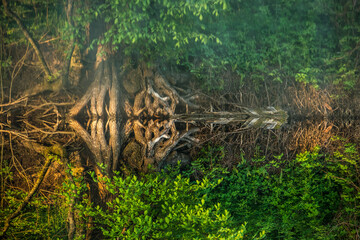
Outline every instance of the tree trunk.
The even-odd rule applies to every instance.
[[[75,47],[75,42],[74,35],[69,45],[69,50],[66,56],[63,76],[63,81],[62,83],[64,87],[68,87],[69,85],[69,74],[70,70],[71,60]],[[73,27],[72,15],[73,9],[73,0],[68,0],[67,2],[66,11],[67,21],[71,28]],[[73,34],[74,34],[74,32],[70,33]]]

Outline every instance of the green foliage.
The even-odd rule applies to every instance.
[[[245,225],[241,224],[233,228],[228,227],[232,220],[228,211],[223,209],[220,204],[217,203],[207,206],[206,195],[201,192],[207,189],[212,189],[218,185],[221,181],[211,182],[205,178],[201,181],[191,182],[189,178],[185,178],[180,175],[174,174],[168,175],[163,172],[148,174],[140,178],[133,176],[122,178],[117,174],[111,179],[107,177],[99,178],[98,181],[103,182],[111,196],[111,201],[107,201],[107,208],[103,209],[98,206],[90,208],[87,213],[94,218],[105,237],[109,238],[142,239],[205,239],[243,239],[245,232]]]
[[[72,166],[69,163],[66,172],[68,177],[63,183],[63,195],[67,204],[75,202],[75,200],[79,199],[83,198],[82,197],[86,197],[86,194],[83,196],[84,192],[88,191],[87,190],[87,187],[83,176],[78,174],[76,171],[77,169]]]
[[[35,39],[40,40],[46,35],[53,36],[58,36],[62,32],[62,28],[64,21],[64,9],[62,1],[54,0],[50,1],[46,0],[35,0],[33,1],[7,1],[9,5],[9,9],[19,16],[20,19],[28,30],[33,36]],[[4,10],[2,5],[1,10],[3,13],[0,18],[1,26],[6,32],[5,44],[14,43],[21,44],[26,42],[26,38],[24,37],[23,33],[15,21],[5,15]]]
[[[328,164],[325,177],[336,183],[340,188],[342,213],[338,220],[339,223],[345,223],[344,229],[346,229],[351,235],[353,239],[358,235],[357,231],[359,227],[358,219],[360,214],[360,207],[358,203],[360,196],[360,172],[359,168],[360,160],[360,156],[359,151],[356,145],[351,143],[342,144],[346,141],[340,138],[334,138],[333,141],[340,142],[338,149],[334,154],[327,159],[327,164]]]
[[[67,214],[66,210],[63,206],[63,201],[58,196],[54,195],[49,198],[38,193],[28,204],[23,213],[15,219],[13,220],[9,229],[6,234],[7,239],[63,239],[66,235],[66,227],[65,222]],[[28,193],[22,190],[8,187],[2,195],[0,211],[0,226],[2,231],[2,229],[6,218],[16,210]],[[1,177],[7,182],[6,185],[13,179],[12,174],[9,168],[5,167],[0,169]]]
[[[307,84],[311,84],[316,87],[318,87],[318,79],[317,75],[322,72],[318,69],[314,68],[307,68],[300,70],[295,76],[295,81]]]
[[[212,34],[205,34],[204,31],[207,27],[206,22],[214,17],[218,16],[220,11],[226,8],[227,4],[225,0],[182,1],[166,1],[168,0],[142,1],[105,0],[104,2],[91,4],[88,9],[79,9],[81,13],[79,18],[75,20],[80,25],[85,19],[93,21],[97,19],[102,19],[108,26],[104,34],[96,40],[100,43],[112,45],[114,49],[123,48],[127,54],[138,53],[143,57],[155,59],[161,56],[169,59],[176,60],[183,54],[186,49],[185,47],[191,43],[198,42],[205,44],[212,40],[219,42],[220,40]]]
[[[339,148],[333,155],[322,155],[318,148],[311,152],[306,152],[299,154],[294,161],[283,161],[280,156],[269,162],[262,158],[253,159],[251,163],[243,158],[239,165],[228,174],[223,176],[223,180],[219,185],[207,192],[207,203],[210,205],[216,202],[220,202],[224,208],[228,210],[233,217],[235,225],[247,221],[247,234],[253,235],[265,230],[268,239],[356,239],[356,231],[359,227],[359,223],[355,221],[360,215],[358,203],[360,186],[359,173],[360,156],[355,145],[339,143]],[[213,176],[211,167],[206,171],[207,164],[201,157],[194,165],[202,165],[202,171],[205,176]]]
[[[57,0],[51,1],[38,0],[34,1],[11,1],[8,6],[22,18],[26,26],[37,40],[45,35],[59,37],[63,40],[56,48],[63,48],[74,41],[83,50],[88,47],[94,47],[96,43],[105,44],[128,55],[137,56],[151,63],[157,63],[163,66],[170,64],[180,65],[193,73],[203,85],[206,90],[220,90],[225,87],[229,71],[237,77],[237,86],[242,87],[245,83],[258,91],[265,81],[275,84],[291,80],[322,87],[332,82],[347,90],[354,89],[359,82],[358,71],[359,60],[360,24],[359,3],[351,0],[331,1],[317,0],[285,0],[271,1],[267,0],[241,1],[227,0],[177,1],[159,0],[135,1],[113,0],[82,2],[75,2],[72,21],[67,21],[63,2]],[[1,26],[6,32],[5,43],[23,43],[25,39],[15,22],[3,14],[0,18]]]
[[[342,83],[348,88],[353,88],[358,78],[357,68],[359,60],[359,28],[360,24],[359,4],[349,0],[338,1],[308,0],[289,0],[271,1],[256,0],[254,1],[230,1],[225,14],[221,14],[216,22],[210,22],[205,32],[216,35],[222,44],[210,42],[205,46],[190,45],[189,51],[185,54],[184,64],[190,68],[203,83],[205,89],[214,89],[223,88],[223,73],[229,71],[237,74],[241,80],[239,86],[242,86],[244,79],[253,84],[255,89],[263,84],[266,79],[274,83],[282,82],[286,79],[295,79],[301,82],[322,86],[336,81]]]
[[[358,76],[355,69],[348,68],[350,67],[345,64],[343,64],[343,66],[338,69],[337,72],[337,78],[338,79],[334,80],[334,84],[339,85],[340,85],[346,90],[350,90],[354,89],[354,88],[358,82]]]
[[[221,161],[224,157],[225,153],[224,147],[220,146],[215,147],[208,145],[207,147],[202,148],[196,161],[192,161],[190,170],[186,174],[198,180],[204,178],[208,178],[216,181],[220,179],[229,172],[221,166]]]
[[[29,239],[64,237],[66,211],[71,204],[75,207],[78,227],[86,223],[87,217],[92,217],[95,229],[101,230],[105,238],[140,239],[259,239],[263,238],[272,239],[356,239],[360,212],[358,203],[360,196],[360,187],[359,172],[360,154],[356,145],[347,143],[343,138],[333,138],[334,144],[339,147],[331,154],[322,154],[319,148],[301,153],[292,161],[283,159],[282,154],[269,161],[257,154],[250,162],[241,156],[239,165],[231,170],[224,169],[221,164],[225,153],[222,147],[205,147],[188,170],[181,175],[177,167],[171,171],[146,174],[140,177],[134,176],[121,177],[118,172],[112,177],[97,177],[92,173],[92,179],[105,187],[106,206],[99,206],[89,202],[86,192],[87,187],[82,175],[77,174],[75,168],[69,167],[68,175],[73,176],[65,182],[62,194],[67,200],[56,200],[57,207],[45,205],[45,199],[39,196],[33,200],[27,209],[8,231],[12,237],[25,237]],[[7,207],[0,210],[2,219],[14,210],[24,196],[24,192],[8,189],[5,194],[4,201]],[[11,177],[9,168],[2,168],[2,180],[6,174],[8,181]]]

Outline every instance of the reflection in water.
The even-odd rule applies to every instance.
[[[123,91],[119,90],[114,64],[110,58],[99,63],[95,73],[95,80],[84,95],[70,111],[70,125],[84,141],[99,163],[108,166],[107,173],[117,169],[121,148],[123,150],[120,156],[134,168],[141,170],[146,170],[149,164],[159,166],[173,150],[177,148],[180,142],[190,145],[197,141],[192,135],[201,129],[192,125],[197,124],[226,125],[235,124],[240,125],[243,130],[252,127],[259,127],[267,129],[279,128],[288,119],[285,111],[270,107],[266,109],[252,109],[244,108],[239,112],[199,112],[200,107],[181,97],[160,74],[147,70],[140,79],[142,87],[132,100],[124,97],[124,110],[127,120],[124,125],[119,113],[119,93]],[[89,104],[90,133],[74,118]],[[179,104],[186,105],[186,113],[177,113],[176,110]],[[177,123],[186,123],[186,128],[178,130]],[[189,113],[189,106],[191,111],[196,109],[196,113]],[[130,140],[133,135],[134,139]]]
[[[178,114],[171,116],[171,118],[178,122],[186,122],[210,124],[216,124],[223,125],[230,124],[241,125],[241,128],[244,129],[252,127],[256,128],[273,129],[279,128],[286,122],[288,117],[286,112],[280,109],[276,109],[273,107],[268,107],[265,109],[253,109],[242,107],[242,112],[227,112],[223,111],[219,112],[210,112]]]
[[[126,135],[134,134],[135,141],[132,141],[130,145],[124,149],[124,156],[131,157],[130,161],[135,168],[140,169],[148,164],[154,164],[158,165],[165,160],[169,153],[175,149],[180,148],[179,143],[181,142],[189,147],[195,142],[199,142],[199,140],[191,136],[206,125],[210,124],[213,128],[217,126],[226,125],[235,125],[244,130],[250,128],[257,128],[272,129],[280,127],[286,120],[287,116],[284,111],[272,108],[264,110],[249,110],[246,112],[206,112],[198,114],[177,114],[169,115],[169,119],[163,119],[131,118],[126,122],[125,129]],[[128,152],[133,152],[137,149],[141,149],[141,154],[143,161],[139,162],[139,154],[132,155]],[[180,123],[184,123],[186,127],[181,127]]]
[[[98,164],[102,164],[107,166],[106,173],[111,173],[112,171],[117,169],[121,144],[120,142],[119,127],[119,110],[118,106],[119,102],[118,95],[118,82],[115,68],[113,62],[106,60],[100,62],[97,67],[93,84],[92,84],[84,95],[70,111],[68,121],[70,125],[83,140],[87,145],[89,149],[94,155]],[[75,118],[88,103],[90,103],[90,111],[89,115],[90,121],[90,134]],[[110,100],[106,104],[109,108],[105,108],[105,101],[107,97]],[[109,137],[105,137],[108,131]]]
[[[138,117],[127,117],[126,124],[117,118],[109,117],[110,110],[105,110],[102,117],[90,115],[89,130],[85,123],[83,127],[81,117],[76,115],[78,122],[74,118],[71,123],[78,135],[82,137],[94,155],[100,153],[102,157],[119,155],[120,163],[133,169],[142,170],[146,169],[148,163],[152,163],[159,168],[170,162],[175,163],[179,160],[189,163],[189,155],[208,143],[224,146],[226,153],[222,163],[226,166],[235,166],[240,158],[240,154],[245,154],[249,159],[255,154],[269,158],[283,153],[283,159],[292,159],[298,151],[311,150],[314,146],[319,146],[330,151],[337,147],[330,139],[336,135],[348,138],[350,142],[360,143],[360,121],[327,120],[311,121],[295,121],[291,120],[280,128],[276,129],[256,128],[243,125],[248,121],[230,122],[209,121],[218,113],[193,114],[191,120],[191,115],[176,113],[177,119],[168,117],[160,119],[146,117],[146,110]],[[50,146],[56,142],[66,146],[73,137],[70,133],[66,135],[63,116],[65,111],[65,106],[74,103],[53,103],[44,101],[41,105],[30,102],[20,105],[4,106],[4,111],[1,115],[3,136],[2,141],[4,159],[9,159],[10,166],[14,172],[14,183],[26,190],[36,178],[40,167],[44,159],[33,153],[44,148],[34,144],[24,144],[26,139],[28,143],[41,143],[46,146]],[[51,189],[62,181],[64,174],[63,165],[54,162],[50,168],[48,177],[43,184],[44,189]],[[115,144],[111,142],[115,139],[113,134],[117,132],[110,129],[114,127],[118,128],[118,153],[109,151]],[[73,162],[87,160],[85,156],[80,157],[69,154],[69,160]],[[127,126],[128,130],[125,135],[125,127],[122,131],[120,126]],[[82,150],[70,148],[69,153]],[[105,105],[109,106],[108,98]],[[30,181],[24,181],[25,177]],[[89,100],[88,105],[92,105]],[[70,145],[75,145],[73,141]]]
[[[76,115],[68,121],[76,132],[84,141],[99,163],[103,163],[114,158],[118,155],[119,162],[133,169],[144,170],[150,162],[160,168],[172,159],[175,163],[180,159],[188,161],[184,154],[191,154],[208,143],[224,146],[226,153],[223,160],[225,165],[234,166],[241,153],[250,158],[255,155],[271,158],[275,155],[283,154],[283,159],[293,159],[296,153],[319,146],[328,151],[337,148],[330,139],[335,136],[345,137],[351,142],[360,144],[360,124],[359,120],[324,119],[316,121],[310,119],[299,121],[290,120],[288,123],[284,123],[284,118],[278,125],[282,124],[281,128],[267,129],[261,121],[266,122],[274,118],[259,118],[257,124],[251,125],[251,118],[243,113],[231,113],[205,112],[200,114],[176,113],[171,117],[149,118],[145,108],[140,115],[136,117],[130,115],[125,122],[120,118],[110,114],[111,110],[105,109],[102,116],[89,114],[89,125],[82,123],[81,115]],[[11,165],[20,174],[15,174],[14,182],[23,182],[23,176],[32,176],[36,179],[37,167],[41,165],[41,158],[33,154],[37,145],[50,146],[55,143],[65,146],[74,144],[73,133],[67,130],[64,121],[67,106],[72,105],[71,99],[54,101],[34,99],[27,102],[18,102],[4,107],[1,116],[1,132],[3,136],[2,144],[4,148],[3,159],[11,159]],[[52,181],[56,181],[54,176],[61,175],[60,166],[53,164],[51,168]],[[227,121],[236,114],[243,116],[239,121]],[[104,106],[110,106],[108,94]],[[85,113],[87,105],[91,105],[90,99],[83,107]],[[82,102],[83,98],[76,103],[73,109]],[[80,150],[72,147],[69,152]],[[224,118],[216,118],[217,114]],[[30,157],[31,161],[24,161]]]
[[[197,141],[191,135],[199,130],[198,128],[193,128],[181,132],[177,130],[174,120],[162,120],[164,121],[150,119],[142,124],[139,120],[128,120],[127,127],[132,126],[130,133],[133,133],[135,140],[131,141],[129,145],[127,145],[123,152],[123,156],[131,157],[128,160],[134,168],[141,169],[146,169],[148,164],[159,164],[177,147],[180,142],[186,142],[191,144],[192,142]],[[137,148],[140,152],[140,154],[131,155]]]
[[[345,138],[350,142],[360,144],[360,120],[350,120],[346,121],[341,119],[337,120],[319,119],[308,119],[300,121],[291,120],[289,123],[284,124],[281,128],[269,130],[258,128],[239,129],[239,126],[227,126],[227,128],[217,129],[211,133],[211,128],[209,127],[201,132],[201,142],[225,146],[227,153],[224,160],[228,166],[234,166],[238,163],[233,161],[236,159],[240,160],[239,156],[243,155],[248,159],[255,157],[261,157],[265,156],[266,159],[271,159],[282,154],[283,159],[294,159],[296,154],[305,151],[310,151],[316,147],[320,147],[325,152],[333,152],[338,147],[332,139],[337,136]]]
[[[61,108],[75,104],[72,102],[54,102],[43,99],[32,101],[26,98],[22,98],[7,104],[1,104],[0,121],[1,133],[7,133],[18,137],[24,140],[33,141],[37,140],[41,141],[50,136],[68,134],[72,134],[72,132],[64,131],[64,120],[62,116]]]
[[[108,166],[107,172],[117,168],[120,159],[124,163],[134,169],[145,171],[150,164],[156,167],[162,166],[171,152],[179,152],[190,148],[195,142],[198,146],[210,141],[215,144],[226,145],[229,153],[236,155],[244,153],[251,156],[255,153],[268,156],[284,154],[286,158],[292,158],[298,151],[309,150],[316,146],[329,147],[331,137],[338,133],[339,128],[326,119],[318,123],[311,123],[297,122],[291,125],[287,124],[287,113],[283,110],[270,107],[263,109],[253,109],[241,107],[239,112],[219,111],[203,111],[200,107],[179,95],[166,80],[162,75],[149,71],[143,71],[139,78],[141,88],[131,97],[129,93],[120,98],[119,94],[124,92],[118,85],[114,67],[109,59],[100,63],[95,75],[95,80],[83,97],[70,111],[70,125],[82,138],[96,158],[97,162]],[[90,110],[89,115],[89,132],[78,122],[74,118],[87,104]],[[124,115],[120,114],[120,107],[123,107]],[[228,158],[235,159],[232,155],[228,154]],[[178,112],[180,108],[184,112]],[[118,100],[122,99],[123,104]]]
[[[117,169],[122,164],[141,171],[146,170],[149,164],[159,168],[170,159],[183,158],[180,153],[190,153],[192,149],[197,149],[205,144],[209,143],[226,146],[226,160],[231,165],[235,164],[233,159],[239,159],[239,154],[244,154],[250,157],[256,154],[269,156],[284,154],[284,158],[291,159],[298,151],[310,150],[316,146],[331,149],[331,138],[336,135],[347,137],[353,142],[359,141],[359,124],[354,120],[345,125],[343,121],[323,120],[316,122],[307,120],[299,122],[294,121],[287,123],[288,116],[285,111],[271,107],[263,109],[253,109],[242,107],[237,112],[225,111],[207,111],[179,95],[167,81],[164,77],[151,71],[141,71],[138,85],[142,87],[131,94],[119,84],[115,67],[111,60],[106,60],[99,63],[95,73],[94,81],[82,98],[68,111],[61,109],[74,103],[62,103],[44,102],[40,104],[25,104],[24,101],[15,102],[11,105],[4,106],[1,115],[2,131],[22,139],[35,141],[49,146],[55,142],[66,145],[72,138],[64,123],[64,116],[68,113],[67,121],[72,129],[81,137],[88,147],[97,163],[108,165],[107,172]],[[88,124],[83,124],[82,114],[88,116]],[[42,141],[52,135],[51,141]]]

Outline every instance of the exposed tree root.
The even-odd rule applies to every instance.
[[[162,161],[169,155],[171,151],[175,149],[179,142],[183,140],[189,140],[189,136],[200,129],[194,128],[184,133],[180,134],[176,128],[174,119],[176,108],[180,102],[195,109],[199,109],[199,106],[191,103],[180,96],[170,85],[160,73],[153,73],[149,70],[143,70],[142,85],[143,89],[135,95],[133,107],[129,102],[125,102],[125,111],[129,119],[125,125],[125,135],[129,135],[133,132],[137,143],[141,146],[141,150],[137,150],[133,147],[125,148],[123,156],[128,156],[138,157],[138,155],[130,155],[127,151],[141,151],[142,160],[140,164],[137,164],[136,169],[146,170],[149,164],[157,166],[161,165]],[[138,159],[131,158],[126,160],[138,162]],[[131,142],[131,146],[136,146]]]
[[[255,109],[241,108],[239,112],[212,112],[189,113],[189,108],[198,112],[199,106],[180,96],[161,74],[145,67],[139,67],[136,74],[131,72],[130,77],[142,82],[135,84],[143,87],[136,92],[128,92],[134,94],[133,103],[124,96],[124,103],[119,103],[120,91],[114,64],[111,60],[98,57],[96,67],[94,81],[84,95],[69,112],[71,126],[81,137],[95,157],[98,163],[107,165],[107,173],[111,174],[112,170],[116,170],[119,162],[120,149],[123,148],[122,157],[133,166],[140,170],[146,170],[149,164],[157,166],[176,148],[180,141],[190,142],[196,140],[189,136],[198,131],[198,128],[189,129],[188,122],[203,122],[211,124],[221,124],[238,123],[242,124],[243,128],[255,126],[271,129],[281,125],[286,120],[287,115],[284,111],[273,108],[263,109]],[[74,118],[89,104],[90,134]],[[123,107],[128,119],[124,126],[120,125],[121,120],[118,111]],[[187,123],[185,132],[180,133],[176,127],[176,122],[183,122]],[[186,107],[186,113],[177,114],[176,109],[181,104]],[[133,132],[135,141],[125,141]],[[127,143],[127,147],[121,146],[122,142]],[[120,138],[120,128],[124,134]],[[133,151],[139,151],[136,155]],[[122,82],[124,87],[125,78]],[[106,104],[106,99],[110,100]],[[108,131],[106,126],[110,127]]]
[[[120,148],[119,127],[117,123],[119,119],[118,108],[119,101],[118,98],[118,82],[115,67],[111,60],[105,59],[99,63],[95,72],[95,79],[85,94],[69,112],[69,121],[70,125],[81,137],[87,145],[89,149],[95,156],[97,163],[107,165],[107,173],[110,173],[117,168]],[[89,102],[90,104],[91,132],[89,134],[74,117],[78,115],[79,113]],[[106,139],[105,125],[109,125],[109,130],[110,140]],[[104,100],[109,93],[109,108],[105,109],[106,104]]]

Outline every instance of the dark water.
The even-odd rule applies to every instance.
[[[333,140],[340,137],[347,140],[346,142],[360,144],[360,121],[355,119],[350,120],[340,119],[326,120],[328,119],[307,119],[297,120],[291,119],[280,127],[275,129],[268,129],[260,127],[256,127],[244,128],[240,125],[232,125],[208,126],[204,127],[199,135],[200,140],[196,149],[199,150],[200,148],[208,145],[213,146],[224,146],[226,152],[225,161],[228,166],[232,166],[240,160],[239,156],[243,155],[249,158],[265,156],[268,159],[272,159],[276,156],[282,155],[282,159],[293,159],[298,153],[312,150],[316,147],[320,147],[323,152],[333,152],[337,147],[337,142]]]
[[[331,152],[337,149],[336,137],[344,138],[347,142],[360,143],[360,127],[359,120],[336,118],[329,119],[309,118],[292,118],[286,115],[286,119],[269,116],[265,117],[256,117],[247,115],[242,118],[232,119],[240,113],[209,113],[207,114],[191,114],[177,115],[173,118],[160,120],[156,119],[128,119],[121,129],[122,136],[120,157],[122,162],[137,170],[144,170],[149,163],[161,168],[169,164],[173,164],[180,160],[188,162],[197,157],[202,148],[215,147],[223,146],[225,153],[222,163],[229,167],[236,165],[242,155],[249,159],[263,156],[267,159],[272,159],[276,156],[282,155],[282,159],[292,159],[300,152],[312,150],[316,147],[320,147],[323,152]],[[282,111],[281,117],[285,116]]]
[[[301,152],[319,147],[325,152],[330,152],[335,150],[337,146],[333,139],[337,137],[345,138],[347,142],[360,144],[360,119],[345,117],[313,118],[288,115],[287,112],[275,108],[249,109],[236,112],[217,112],[177,113],[172,116],[163,118],[148,118],[141,116],[134,118],[123,116],[117,119],[106,117],[102,119],[92,117],[89,113],[89,106],[86,106],[79,116],[72,118],[82,129],[79,134],[79,128],[73,128],[66,116],[74,102],[64,101],[58,104],[44,101],[41,105],[36,102],[21,103],[4,109],[1,115],[4,154],[13,159],[12,155],[26,166],[31,166],[26,159],[29,155],[39,153],[34,153],[33,149],[24,149],[22,142],[29,141],[48,146],[58,142],[68,151],[69,155],[76,150],[85,153],[99,163],[114,164],[115,158],[119,160],[116,166],[125,165],[130,168],[142,171],[146,168],[147,164],[153,164],[160,168],[180,159],[188,162],[192,158],[196,158],[199,152],[203,148],[222,146],[225,151],[224,164],[230,167],[237,164],[240,154],[249,158],[264,156],[269,159],[282,155],[283,159],[291,159]],[[113,134],[119,135],[114,139]]]
[[[322,152],[330,153],[339,147],[339,142],[332,140],[338,137],[345,139],[344,141],[360,145],[360,120],[355,117],[344,116],[324,118],[294,115],[278,109],[280,114],[265,112],[273,109],[262,108],[258,109],[243,108],[237,111],[230,109],[226,112],[217,111],[211,112],[200,109],[193,111],[182,106],[172,116],[150,117],[145,111],[139,116],[128,116],[124,113],[119,114],[116,118],[107,113],[109,104],[105,103],[104,117],[94,117],[91,113],[91,103],[86,104],[79,114],[69,119],[69,112],[76,103],[71,96],[59,96],[55,98],[50,95],[31,99],[7,106],[3,106],[0,116],[2,165],[9,167],[14,174],[13,185],[26,189],[30,187],[28,183],[35,180],[44,160],[43,154],[36,146],[49,147],[59,143],[67,153],[67,157],[71,163],[85,170],[92,170],[97,164],[101,163],[109,166],[107,170],[117,169],[130,171],[146,171],[149,164],[161,169],[174,164],[180,159],[184,164],[188,164],[205,152],[213,153],[216,158],[220,155],[215,150],[221,148],[223,154],[219,160],[222,165],[230,168],[237,165],[243,155],[248,159],[265,157],[268,161],[280,155],[283,160],[293,160],[298,153],[320,147]],[[50,189],[62,183],[64,176],[64,167],[60,164],[54,161],[44,184],[44,189]],[[259,116],[255,115],[250,111],[257,111]],[[74,129],[74,121],[78,124]]]

